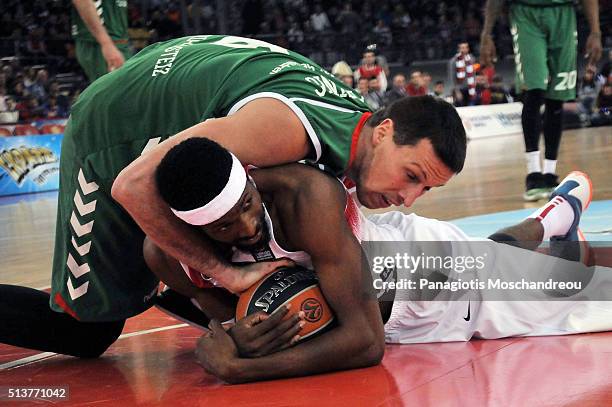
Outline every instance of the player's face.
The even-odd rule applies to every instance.
[[[218,220],[210,224],[203,227],[204,231],[212,240],[228,244],[242,248],[247,248],[254,247],[261,243],[267,237],[267,231],[261,197],[256,188],[249,181],[244,192],[238,202],[228,213]]]
[[[394,205],[403,205],[409,207],[419,197],[432,188],[445,185],[454,174],[437,156],[429,139],[422,139],[414,146],[408,145],[404,146],[398,145],[393,141],[393,127],[388,124],[393,122],[387,119],[374,129],[372,148],[366,155],[362,164],[357,189],[357,194],[361,203],[369,208],[384,208]]]

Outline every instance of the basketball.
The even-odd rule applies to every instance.
[[[282,306],[291,302],[292,306],[285,318],[301,311],[305,313],[304,321],[305,325],[299,333],[301,340],[313,337],[331,327],[334,316],[320,289],[316,275],[313,271],[297,266],[298,267],[283,268],[267,276],[242,293],[237,304],[236,315],[237,320],[256,312],[261,311],[272,314]]]

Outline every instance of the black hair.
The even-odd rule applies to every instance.
[[[367,125],[375,127],[388,118],[393,121],[395,131],[393,137],[394,142],[399,145],[415,145],[422,139],[430,139],[437,157],[454,173],[458,173],[463,169],[466,153],[467,142],[465,130],[456,109],[450,104],[441,99],[429,95],[414,97],[406,97],[399,99],[388,106],[374,113],[368,120]]]
[[[190,210],[203,206],[208,203],[220,193],[228,182],[232,166],[232,156],[228,151],[217,143],[207,138],[195,137],[181,142],[168,151],[159,164],[155,172],[155,179],[157,187],[164,201],[171,207],[177,210]]]

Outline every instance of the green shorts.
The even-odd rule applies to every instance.
[[[516,88],[518,93],[526,90],[541,89],[546,91],[546,98],[564,101],[575,99],[577,74],[576,68],[577,46],[576,15],[572,4],[548,7],[538,7],[513,4],[510,10],[510,17],[516,69]]]
[[[159,281],[146,265],[143,256],[142,248],[145,235],[129,215],[111,196],[111,186],[118,173],[143,152],[145,147],[157,144],[162,138],[136,140],[97,151],[82,151],[79,143],[75,141],[71,119],[66,128],[61,152],[60,183],[52,277],[51,308],[59,312],[65,312],[82,321],[112,321],[124,319],[139,314],[151,306]]]
[[[100,46],[97,42],[75,40],[76,55],[77,59],[91,83],[92,82],[109,71],[108,66],[102,54]],[[115,44],[120,52],[122,53],[126,61],[133,55],[127,43],[125,44]]]

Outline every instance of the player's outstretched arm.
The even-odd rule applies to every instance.
[[[480,61],[481,65],[486,66],[490,65],[495,62],[496,56],[496,51],[492,36],[491,35],[495,23],[501,12],[503,4],[503,0],[487,0],[484,10],[485,17],[481,34],[480,53]]]
[[[587,68],[592,70],[595,72],[597,69],[596,65],[601,57],[602,52],[601,33],[599,15],[599,5],[597,0],[582,0],[585,16],[588,22],[590,28],[590,32],[585,47],[585,56],[588,60]]]
[[[383,325],[375,295],[371,294],[371,275],[362,267],[361,247],[344,219],[344,209],[346,202],[345,192],[336,181],[321,174],[326,182],[317,182],[312,179],[295,207],[295,224],[293,228],[298,239],[290,238],[293,243],[310,254],[319,279],[319,283],[327,301],[335,313],[338,324],[334,329],[291,348],[259,358],[240,358],[231,339],[216,323],[211,323],[212,335],[200,339],[196,352],[199,361],[209,372],[231,383],[235,383],[313,374],[336,370],[373,366],[381,361],[384,351],[384,336]]]
[[[122,171],[113,184],[112,195],[129,213],[149,238],[164,252],[197,270],[205,270],[208,275],[218,281],[230,291],[241,292],[280,265],[286,265],[286,260],[279,263],[256,263],[246,268],[236,268],[218,258],[206,240],[198,233],[174,216],[168,206],[162,199],[157,189],[154,177],[155,171],[161,160],[171,148],[190,137],[207,137],[219,143],[236,155],[244,163],[264,167],[300,160],[308,154],[309,146],[304,128],[295,114],[282,102],[272,99],[259,99],[249,103],[231,117],[205,121],[183,131],[163,142],[146,154],[138,158]]]

